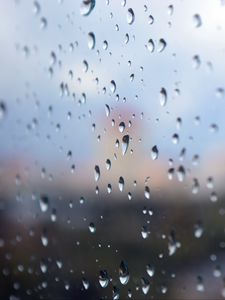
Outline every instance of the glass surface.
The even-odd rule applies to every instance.
[[[24,299],[225,299],[225,108],[224,82],[225,58],[225,0],[170,0],[161,1],[109,0],[57,1],[1,0],[0,5],[0,234],[0,299]]]

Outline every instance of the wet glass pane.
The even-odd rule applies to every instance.
[[[1,299],[186,299],[221,299],[225,298],[225,130],[225,97],[224,93],[225,45],[225,0],[167,0],[163,1],[107,0],[51,0],[47,1],[3,0],[0,4],[0,191],[0,278]]]

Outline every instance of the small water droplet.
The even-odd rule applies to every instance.
[[[122,155],[125,155],[127,151],[129,144],[129,138],[130,140],[129,135],[124,135],[122,139],[122,147],[121,145],[122,149]]]
[[[154,276],[155,272],[155,270],[153,266],[149,265],[146,266],[146,271],[149,276],[152,277]]]
[[[149,39],[147,45],[147,49],[152,53],[153,53],[155,49],[155,45],[153,40],[151,39]]]
[[[89,32],[88,35],[88,48],[91,50],[93,50],[95,46],[96,40],[95,41],[95,36],[93,32]]]
[[[5,117],[6,113],[6,106],[4,102],[2,101],[0,101],[0,121]]]
[[[110,170],[111,166],[111,162],[110,159],[107,159],[106,162],[106,169],[109,170]]]
[[[159,153],[158,149],[156,145],[155,144],[152,148],[151,153],[152,160],[156,160],[158,157]]]
[[[116,84],[114,80],[113,79],[110,83],[110,91],[113,93],[115,93],[116,89]]]
[[[94,173],[95,181],[98,181],[100,178],[100,169],[98,165],[96,165],[94,169]]]
[[[85,278],[82,279],[82,283],[83,285],[85,290],[88,290],[89,286],[90,286],[89,281]]]
[[[124,122],[120,122],[119,126],[119,130],[122,134],[124,132],[125,128],[125,123]]]
[[[106,270],[102,270],[100,271],[99,280],[100,285],[102,288],[106,288],[107,287],[109,282],[109,278]]]
[[[148,186],[145,186],[145,189],[144,194],[146,199],[150,199],[150,190]]]
[[[106,104],[105,107],[106,117],[109,117],[110,113],[110,109],[109,105]]]
[[[193,17],[193,21],[194,27],[198,28],[202,25],[202,21],[200,15],[199,14],[195,14]]]
[[[183,182],[185,177],[185,170],[183,166],[179,166],[177,170],[177,175],[178,181]]]
[[[141,288],[144,295],[147,295],[149,291],[150,287],[150,283],[149,282],[146,278],[142,277],[141,280],[141,286],[142,284]]]
[[[108,48],[108,43],[105,39],[103,42],[103,50],[107,50]]]
[[[148,231],[146,226],[142,226],[141,233],[143,239],[147,239],[149,235],[149,231]]]
[[[83,62],[83,72],[87,72],[89,67],[88,64],[88,63],[85,59]]]
[[[167,102],[167,92],[165,88],[163,86],[160,91],[159,97],[160,103],[161,106],[165,106]]]
[[[194,234],[195,238],[201,238],[203,234],[203,227],[201,222],[199,220],[194,226]]]
[[[96,231],[96,230],[95,226],[93,222],[92,221],[89,225],[89,230],[91,233],[95,233]]]
[[[42,17],[40,20],[40,28],[42,29],[46,29],[47,27],[47,23],[48,25],[47,20],[45,17]]]
[[[125,183],[123,178],[122,175],[119,179],[118,183],[119,189],[121,192],[123,191]]]
[[[175,133],[174,135],[173,133],[172,140],[173,144],[178,144],[179,142],[179,135]]]
[[[134,12],[132,8],[129,8],[127,12],[127,21],[129,25],[133,24],[133,23],[135,19],[135,17]]]
[[[159,38],[157,51],[159,52],[163,52],[165,49],[167,45],[166,41],[165,40],[161,38],[160,40]]]
[[[46,212],[48,209],[49,205],[49,201],[48,196],[44,195],[43,194],[40,198],[39,202],[41,211],[44,212]]]
[[[80,12],[82,16],[88,16],[93,10],[95,6],[96,1],[94,0],[83,0],[80,7]]]
[[[130,277],[128,269],[126,262],[122,261],[121,262],[119,269],[119,277],[121,284],[126,285],[128,282]]]
[[[149,15],[148,20],[148,24],[151,25],[154,23],[154,17],[151,15]]]

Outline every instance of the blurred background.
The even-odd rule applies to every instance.
[[[222,299],[225,295],[225,99],[224,93],[225,47],[225,2],[221,0],[167,0],[163,1],[107,0],[51,0],[47,1],[1,0],[0,6],[0,184],[0,286],[2,299]]]

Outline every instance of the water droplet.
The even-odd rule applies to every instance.
[[[88,289],[90,285],[88,280],[84,278],[82,279],[82,283],[83,285],[85,290],[89,290]]]
[[[168,246],[169,256],[170,256],[174,255],[177,249],[178,248],[180,247],[180,243],[178,241],[177,243],[175,231],[173,230],[172,230],[168,238],[169,242],[168,240]]]
[[[135,20],[135,16],[132,8],[129,8],[127,12],[127,21],[129,25],[133,24],[134,20]]]
[[[167,45],[166,41],[165,40],[161,38],[162,39],[159,39],[157,51],[159,52],[163,52],[165,49]]]
[[[149,291],[150,287],[150,283],[149,282],[146,278],[142,277],[141,279],[141,283],[142,287],[141,288],[144,295],[146,295]]]
[[[154,17],[151,15],[149,15],[148,20],[148,24],[151,25],[154,23]]]
[[[203,279],[201,276],[198,276],[197,279],[196,291],[200,292],[204,292],[205,288],[204,286]]]
[[[125,123],[124,122],[120,122],[119,126],[119,130],[122,134],[124,132],[125,128]]]
[[[173,144],[178,144],[179,142],[179,135],[175,133],[174,135],[173,133],[172,140]]]
[[[106,169],[109,170],[110,170],[111,166],[111,162],[110,159],[107,159],[106,162]]]
[[[114,80],[113,79],[110,83],[110,91],[113,93],[115,93],[116,89],[116,84]]]
[[[108,48],[108,43],[105,39],[103,42],[103,50],[107,50]]]
[[[120,296],[119,293],[118,289],[116,289],[118,288],[114,286],[113,288],[112,297],[113,300],[118,300]]]
[[[146,226],[142,226],[141,233],[143,239],[147,239],[149,235],[149,231],[148,231]]]
[[[48,243],[48,239],[46,234],[46,230],[44,230],[41,237],[41,241],[43,246],[46,247],[47,247]]]
[[[144,194],[146,199],[150,199],[150,190],[148,186],[145,186],[145,189]]]
[[[95,41],[95,36],[93,32],[89,32],[88,35],[88,48],[91,50],[93,50],[95,46],[96,40]]]
[[[122,175],[119,179],[118,183],[119,189],[121,192],[123,191],[125,183],[123,178]]]
[[[129,41],[129,35],[127,33],[125,36],[125,40],[124,41],[126,45]]]
[[[146,268],[147,274],[151,277],[153,277],[155,273],[155,270],[153,266],[149,265],[147,265]]]
[[[95,181],[98,181],[100,177],[100,169],[98,165],[96,165],[94,169],[94,173]]]
[[[83,72],[87,72],[89,67],[88,64],[88,63],[85,59],[83,62]]]
[[[169,5],[168,8],[168,13],[171,17],[172,16],[174,9],[173,5]]]
[[[217,202],[218,201],[218,197],[216,192],[214,191],[213,191],[210,196],[210,200],[213,202]]]
[[[47,25],[47,19],[44,17],[43,16],[40,20],[40,28],[42,29],[46,29]]]
[[[88,16],[93,10],[95,6],[96,1],[94,0],[83,0],[80,7],[80,12],[82,16]]]
[[[33,11],[35,15],[38,15],[40,13],[41,7],[39,3],[40,2],[34,1],[33,7]]]
[[[202,25],[202,21],[200,15],[199,14],[195,14],[193,17],[193,21],[194,27],[198,28]]]
[[[6,113],[6,106],[4,102],[2,101],[0,101],[0,121],[5,117]]]
[[[185,177],[185,170],[183,166],[179,166],[177,170],[177,175],[178,181],[183,182]]]
[[[201,60],[199,56],[200,55],[194,55],[192,59],[192,65],[194,69],[199,69],[199,68],[201,64]]]
[[[167,102],[167,92],[165,88],[163,86],[160,91],[159,97],[160,103],[161,106],[165,106]]]
[[[206,185],[208,189],[213,189],[214,187],[214,182],[213,177],[209,177],[208,176]]]
[[[128,282],[130,277],[128,269],[126,262],[122,261],[121,262],[119,269],[119,277],[121,284],[126,285]]]
[[[174,170],[175,172],[174,168],[170,168],[168,171],[168,179],[171,180],[172,180],[174,175]]]
[[[125,155],[127,151],[129,144],[129,138],[130,140],[129,135],[124,135],[122,139],[122,147],[121,145],[122,149],[122,155]]]
[[[192,188],[192,192],[193,194],[197,194],[199,192],[199,188],[200,188],[199,182],[197,178],[194,178],[193,181]]]
[[[106,288],[107,287],[109,282],[109,278],[106,270],[102,270],[100,271],[99,280],[100,285],[102,288]]]
[[[109,105],[106,104],[105,107],[106,117],[109,117],[110,113],[110,109]]]
[[[198,222],[194,225],[194,234],[195,238],[201,238],[203,234],[203,227],[201,222],[200,221]]]
[[[89,225],[89,229],[91,233],[95,233],[96,231],[96,230],[95,226],[93,222],[92,221]]]
[[[155,144],[152,148],[151,153],[152,160],[156,160],[158,157],[159,153],[158,149],[156,145]]]
[[[155,49],[155,45],[153,40],[151,39],[149,39],[147,45],[147,49],[152,53],[153,53]]]
[[[40,208],[42,212],[46,212],[48,209],[49,205],[49,201],[48,196],[44,195],[42,195],[39,200]]]

